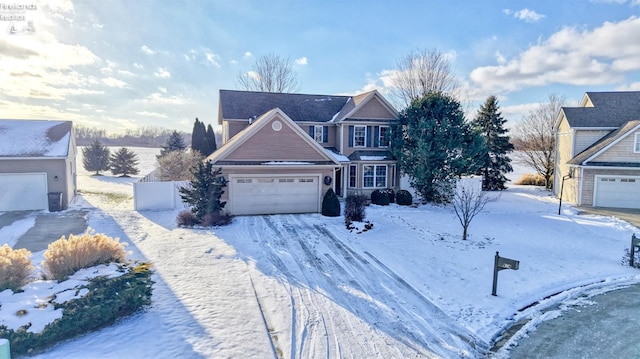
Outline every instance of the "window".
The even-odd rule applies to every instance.
[[[349,170],[349,186],[350,188],[354,188],[357,187],[357,165],[350,165]]]
[[[386,188],[387,169],[387,165],[365,165],[363,174],[364,188]]]
[[[316,142],[321,143],[325,142],[324,135],[324,126],[313,126],[314,128],[314,136],[313,136]]]
[[[297,181],[300,183],[313,183],[314,181],[314,179],[312,178],[301,178]]]
[[[635,134],[634,152],[636,153],[640,153],[640,132]]]
[[[379,147],[389,147],[390,139],[390,130],[389,126],[380,126],[379,129],[379,137],[378,141]]]
[[[366,141],[366,126],[354,126],[354,134],[353,141],[354,147],[365,147]]]

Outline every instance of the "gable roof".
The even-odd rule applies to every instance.
[[[330,122],[334,117],[344,106],[350,100],[349,96],[316,95],[285,93],[255,92],[247,91],[220,90],[220,120],[225,119],[243,119],[256,118],[275,108],[279,108],[291,119],[296,122]]]
[[[396,109],[376,90],[374,90],[369,92],[354,96],[351,99],[341,110],[336,116],[334,120],[332,120],[336,122],[345,120],[357,113],[361,109],[368,103],[374,99],[374,98],[378,100],[381,105],[395,118],[400,117]]]
[[[618,129],[605,136],[566,163],[574,165],[582,165],[599,155],[613,145],[640,128],[640,120],[633,120],[635,121],[630,121],[624,124]]]
[[[225,161],[234,151],[238,149],[252,137],[265,128],[268,123],[275,119],[284,122],[283,126],[286,126],[298,135],[301,141],[305,143],[317,154],[317,158],[322,158],[322,163],[318,163],[318,161],[312,161],[307,164],[325,164],[340,165],[339,159],[327,152],[327,150],[319,144],[298,126],[280,108],[274,108],[259,117],[216,151],[205,159],[205,161],[212,161],[213,163],[226,164]],[[271,164],[278,164],[272,161],[253,161],[233,161],[228,164],[246,164],[250,165]]]
[[[47,158],[52,157],[67,157],[71,138],[72,126],[72,121],[26,120],[0,120],[0,157],[42,157]]]
[[[593,105],[593,107],[563,107],[561,110],[564,114],[570,126],[574,128],[618,128],[630,120],[640,119],[640,91],[624,91],[622,92],[587,92],[582,102],[582,106]]]

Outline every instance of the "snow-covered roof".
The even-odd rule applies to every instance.
[[[66,157],[68,154],[69,145],[71,137],[72,121],[24,120],[0,120],[0,157]]]
[[[341,154],[335,152],[329,149],[325,148],[325,151],[337,161],[341,163],[345,163],[350,162],[349,158],[348,157]]]

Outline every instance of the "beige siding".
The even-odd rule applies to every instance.
[[[310,128],[314,126],[324,126],[328,128],[328,137],[324,143],[318,143],[324,147],[330,147],[339,148],[337,125],[333,124],[329,124],[317,123],[318,124],[302,125],[301,127],[305,133],[310,134]]]
[[[592,161],[601,162],[625,162],[640,163],[640,153],[634,153],[635,133],[631,133],[619,142],[612,146],[599,156],[595,157]]]
[[[249,138],[240,146],[228,155],[224,160],[255,161],[327,161],[326,157],[317,151],[296,132],[284,122],[281,121],[282,125],[282,129],[278,131],[273,130],[271,125],[276,119],[269,122],[256,133]]]
[[[227,133],[223,134],[227,137],[222,137],[226,139],[225,143],[232,138],[238,133],[248,126],[248,121],[225,121],[225,126],[224,124],[223,129]]]
[[[47,172],[47,187],[49,192],[62,192],[63,208],[66,209],[69,202],[72,200],[75,193],[75,188],[71,191],[68,189],[73,188],[73,180],[70,176],[70,169],[67,168],[67,160],[63,158],[57,159],[11,160],[0,160],[0,173],[24,173]],[[57,175],[57,181],[54,179]]]
[[[356,195],[354,194],[364,195],[370,197],[371,193],[378,188],[363,188],[364,179],[363,178],[364,172],[363,167],[366,165],[387,165],[386,188],[399,189],[399,178],[395,178],[395,185],[392,185],[394,171],[397,171],[395,162],[386,161],[388,162],[360,162],[352,163],[343,168],[343,173],[346,179],[347,188],[347,195]],[[349,169],[350,165],[357,165],[357,170],[356,187],[348,187],[349,181]]]
[[[394,115],[377,99],[373,98],[361,108],[351,115],[350,118],[363,119],[394,119]]]
[[[582,187],[581,200],[579,204],[585,206],[593,206],[594,188],[595,175],[609,175],[614,176],[618,175],[623,176],[636,176],[640,175],[640,171],[626,170],[613,170],[591,169],[585,169],[582,179]]]
[[[372,126],[371,136],[375,136],[375,131],[372,127],[381,126],[387,126],[391,127],[390,123],[378,122],[344,122],[342,128],[343,148],[341,152],[346,156],[351,155],[354,151],[361,150],[371,151],[372,150],[380,150],[385,151],[389,149],[388,147],[375,147],[371,146],[359,147],[355,147],[349,146],[350,141],[349,134],[349,126]]]
[[[575,149],[574,156],[580,153],[611,132],[607,130],[577,130],[575,134]]]

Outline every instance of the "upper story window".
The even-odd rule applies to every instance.
[[[389,147],[390,141],[390,127],[388,126],[380,126],[379,129],[379,133],[378,146],[381,147]]]
[[[328,142],[328,126],[316,125],[314,126],[310,126],[309,130],[309,134],[316,142],[320,143],[324,143]]]
[[[353,143],[354,147],[365,147],[366,143],[366,126],[354,126]]]
[[[636,153],[640,153],[640,132],[639,132],[635,134],[634,151]]]

